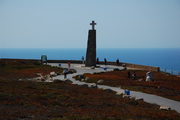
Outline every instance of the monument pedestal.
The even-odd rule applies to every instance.
[[[86,54],[86,61],[85,66],[87,67],[96,66],[96,30],[89,30],[88,37],[87,49]]]

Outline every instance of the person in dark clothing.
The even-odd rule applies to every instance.
[[[116,60],[116,65],[119,66],[119,59]]]
[[[107,65],[107,61],[105,57],[104,60],[105,65]]]
[[[131,76],[130,71],[127,72],[128,78],[130,78],[130,74]]]
[[[98,57],[96,63],[99,64],[99,59]]]

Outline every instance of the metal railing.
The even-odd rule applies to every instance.
[[[174,75],[180,75],[180,72],[178,71],[170,70],[162,68],[160,68],[160,71],[163,72],[168,73]]]

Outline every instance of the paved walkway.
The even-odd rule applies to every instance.
[[[155,95],[143,93],[142,92],[130,91],[130,95],[133,97],[138,98],[143,98],[145,102],[151,103],[154,104],[162,105],[168,107],[169,107],[173,110],[175,110],[180,113],[180,102],[172,100]],[[80,81],[75,80],[72,78],[73,76],[85,73],[90,73],[104,71],[103,68],[106,67],[107,67],[107,71],[111,71],[115,68],[123,69],[123,67],[119,66],[105,65],[107,66],[103,65],[99,65],[101,66],[98,68],[92,69],[88,67],[81,67],[85,65],[82,64],[71,64],[71,68],[76,69],[77,73],[72,74],[68,74],[66,78],[70,80],[74,82],[73,83],[81,85],[82,84],[86,84],[90,85],[91,83],[80,82]],[[117,87],[112,87],[104,85],[98,85],[98,88],[109,88],[114,91],[121,93],[124,93],[124,90]],[[57,76],[52,79],[64,79],[64,76],[62,75],[58,76]],[[59,66],[59,64],[57,63],[49,63],[49,65],[54,66]],[[68,65],[66,64],[61,64],[61,67],[66,68],[68,68]]]

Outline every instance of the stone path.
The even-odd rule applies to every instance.
[[[168,107],[169,107],[173,110],[175,110],[180,113],[180,102],[172,100],[155,95],[151,94],[141,93],[143,92],[130,91],[130,96],[137,98],[143,98],[145,102],[151,103],[154,104],[162,105]],[[77,73],[67,75],[67,79],[71,80],[74,84],[80,84],[78,85],[87,84],[90,86],[91,83],[80,82],[80,81],[75,80],[72,78],[73,76],[85,73],[90,73],[104,71],[103,68],[106,67],[107,67],[107,71],[111,71],[115,68],[123,69],[124,68],[120,66],[104,65],[100,65],[100,67],[98,68],[92,69],[88,67],[80,67],[85,65],[82,64],[71,64],[71,68],[76,69]],[[112,90],[120,93],[124,93],[124,90],[117,87],[112,87],[104,85],[98,85],[98,88],[108,88]],[[64,76],[62,75],[60,75],[53,78],[54,79],[64,79]],[[49,65],[54,66],[59,66],[59,64],[57,63],[49,63]],[[66,68],[68,68],[68,65],[66,64],[61,64],[61,67]]]

